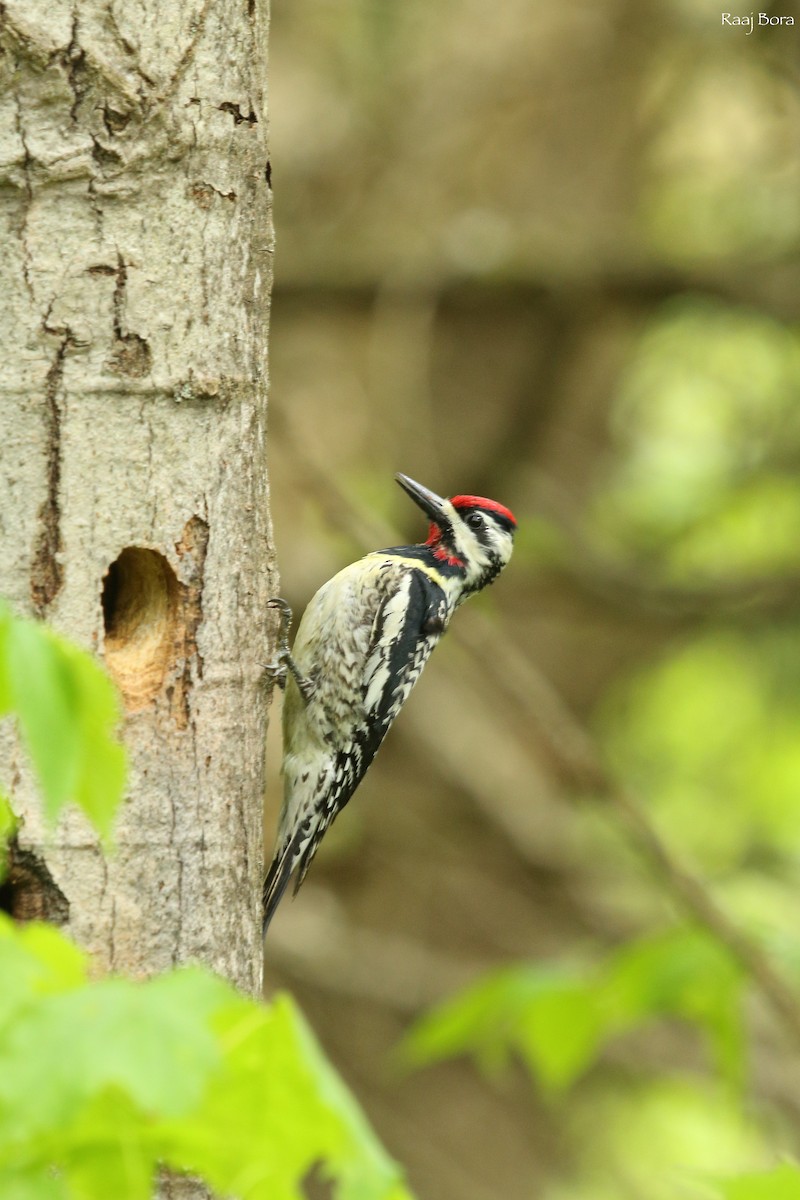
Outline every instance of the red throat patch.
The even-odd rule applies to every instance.
[[[438,526],[434,522],[429,525],[428,537],[425,544],[433,550],[434,555],[438,560],[446,563],[452,566],[464,566],[463,560],[448,552],[447,548],[441,544],[442,533]]]

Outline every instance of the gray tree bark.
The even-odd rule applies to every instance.
[[[124,698],[131,776],[112,857],[105,858],[85,820],[70,812],[53,835],[44,830],[22,752],[8,745],[6,786],[22,820],[13,893],[20,913],[37,911],[63,919],[101,967],[143,974],[189,959],[200,959],[248,990],[260,986],[263,752],[266,716],[260,669],[268,653],[265,603],[274,585],[266,467],[267,332],[272,250],[266,112],[266,0],[4,0],[0,7],[0,375],[0,594],[102,655]]]

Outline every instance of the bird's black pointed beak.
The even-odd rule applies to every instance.
[[[446,501],[435,493],[431,491],[402,473],[397,473],[395,477],[400,486],[439,528],[443,531],[451,529],[451,520],[445,507]]]

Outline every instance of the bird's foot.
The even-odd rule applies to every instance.
[[[267,608],[278,609],[281,615],[277,638],[276,655],[272,661],[264,666],[265,675],[281,689],[285,688],[288,673],[291,673],[305,702],[309,702],[316,691],[317,680],[303,676],[292,657],[288,641],[288,633],[292,620],[292,610],[286,601],[278,597],[267,601]]]
[[[287,674],[287,665],[285,661],[286,660],[279,656],[269,662],[262,665],[262,667],[265,679],[274,686],[277,685],[281,690],[285,689]]]
[[[280,618],[277,639],[278,650],[284,649],[288,650],[288,632],[292,622],[293,616],[291,607],[283,598],[275,597],[268,601],[266,607],[269,609],[274,609],[280,611]]]
[[[288,641],[288,633],[292,620],[292,610],[286,601],[281,598],[277,597],[267,601],[267,609],[279,609],[280,615],[275,658],[263,667],[265,678],[283,690],[286,683],[288,667],[287,661],[290,657],[290,653]]]

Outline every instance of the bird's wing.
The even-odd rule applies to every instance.
[[[303,852],[294,888],[296,892],[303,880],[323,835],[330,823],[347,803],[363,778],[394,719],[402,707],[446,625],[448,610],[444,591],[421,570],[406,570],[398,578],[397,585],[379,605],[373,624],[363,672],[364,719],[351,730],[350,738],[336,753],[317,826]]]
[[[364,705],[368,726],[377,738],[375,750],[410,693],[445,626],[447,613],[447,603],[443,590],[426,574],[418,569],[402,574],[396,588],[380,605],[373,626],[364,671]]]

